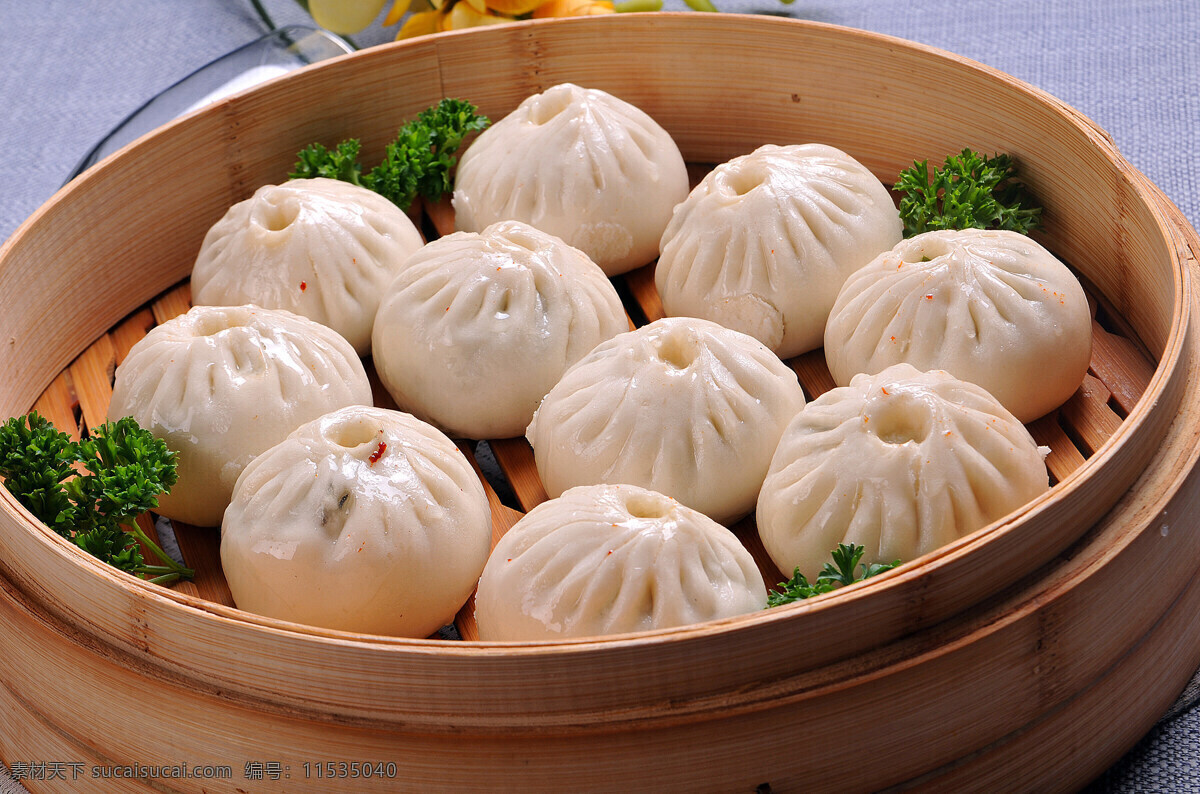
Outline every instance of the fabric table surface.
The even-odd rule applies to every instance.
[[[1194,226],[1200,224],[1200,5],[1193,0],[940,0],[798,0],[787,6],[775,0],[714,0],[721,11],[781,15],[870,30],[935,46],[995,67],[1044,90],[1083,112],[1111,135],[1123,154],[1175,202]],[[159,92],[215,58],[267,32],[249,0],[38,0],[0,0],[0,98],[5,108],[0,133],[0,240],[6,239],[62,185],[85,153],[123,118]],[[1131,752],[1090,786],[1092,792],[1200,792],[1200,708],[1194,707],[1195,680],[1176,705]],[[312,22],[294,0],[263,0],[277,24]],[[376,26],[354,40],[362,47],[384,42],[395,33]],[[0,794],[25,790],[0,764]],[[666,0],[666,10],[687,10],[680,0]],[[55,759],[2,759],[12,765]],[[0,649],[0,683],[4,677],[5,653]]]

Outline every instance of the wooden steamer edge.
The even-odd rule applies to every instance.
[[[787,727],[808,738],[817,719],[826,735],[842,738],[867,724],[869,756],[884,761],[889,778],[837,779],[842,783],[875,787],[911,781],[961,757],[965,747],[978,754],[943,771],[984,768],[989,757],[1013,765],[1003,748],[1034,734],[1098,688],[1086,682],[1120,679],[1121,657],[1168,644],[1161,633],[1180,609],[1167,607],[1194,570],[1182,570],[1177,556],[1139,608],[1159,621],[1146,637],[1114,636],[1071,659],[1066,656],[1082,640],[1077,632],[1055,633],[1069,622],[1059,612],[1079,608],[1095,630],[1106,626],[1077,588],[1123,573],[1135,555],[1149,556],[1147,523],[1115,528],[1117,517],[1143,516],[1129,505],[1154,484],[1171,509],[1192,500],[1193,478],[1171,483],[1159,470],[1175,447],[1150,445],[1157,458],[1134,490],[1079,544],[1015,586],[994,586],[986,594],[1014,611],[977,605],[945,623],[938,614],[915,618],[916,632],[873,649],[851,648],[822,666],[757,668],[744,680],[716,685],[673,681],[644,666],[647,646],[676,647],[697,666],[708,660],[720,667],[737,637],[763,643],[801,615],[828,617],[825,627],[870,606],[860,587],[788,612],[636,638],[555,646],[453,648],[419,641],[362,641],[333,632],[294,632],[285,624],[209,608],[199,618],[260,635],[259,653],[277,642],[280,651],[266,662],[289,665],[287,651],[309,644],[340,651],[359,649],[371,660],[392,652],[411,661],[434,658],[446,677],[431,675],[428,665],[397,665],[394,670],[417,673],[414,680],[396,683],[401,692],[427,696],[411,708],[398,707],[396,693],[389,693],[387,708],[364,711],[304,697],[274,698],[269,680],[238,680],[238,670],[216,670],[186,656],[186,641],[198,605],[114,574],[36,528],[5,494],[4,529],[23,529],[24,552],[46,553],[96,597],[94,614],[57,604],[53,587],[1,561],[0,627],[14,639],[14,658],[38,660],[2,682],[9,724],[3,724],[5,760],[44,756],[49,747],[102,764],[151,758],[170,763],[174,747],[169,736],[182,719],[197,730],[192,762],[229,763],[231,747],[272,745],[286,758],[321,720],[337,726],[340,733],[321,748],[327,759],[397,756],[430,775],[427,784],[496,787],[476,775],[456,782],[447,774],[501,764],[546,786],[556,773],[578,786],[571,764],[587,761],[609,786],[625,773],[633,786],[657,787],[690,779],[706,787],[736,782],[726,776],[760,758],[762,774],[782,791],[789,782],[812,784],[823,770],[850,769],[844,743],[823,754],[821,743],[807,743],[800,759]],[[1012,671],[973,684],[966,696],[1022,694],[993,725],[981,726],[967,714],[947,723],[941,689],[927,680],[898,702],[889,690],[935,665],[988,664],[1005,657],[1002,640],[1033,651],[1016,669],[1027,674],[1031,658],[1051,665],[1030,684]],[[498,690],[518,675],[550,675],[540,686],[545,698],[526,712],[510,700],[480,704],[462,723],[452,720],[461,704],[449,689],[456,674],[481,671],[471,658],[495,665],[480,687]],[[1173,409],[1185,387],[1182,375],[1159,384],[1161,409],[1150,417],[1177,441],[1195,428],[1191,400],[1177,419]],[[967,554],[975,536],[934,560],[877,584],[869,594],[882,593]],[[904,704],[907,720],[871,727],[880,717],[846,707],[855,702]],[[641,706],[605,693],[598,681],[634,678],[643,678]],[[1195,368],[1192,320],[1162,360]],[[561,679],[570,664],[590,665],[592,693],[582,710],[576,681]],[[106,689],[130,673],[146,686],[132,710],[125,694]],[[80,724],[72,698],[91,697],[88,724]],[[1195,632],[1172,634],[1178,649],[1195,651]],[[429,691],[449,695],[445,710],[430,709]],[[481,740],[489,737],[510,748],[490,755]],[[428,44],[460,52],[454,36]],[[1192,471],[1190,458],[1174,462],[1173,474]],[[677,658],[668,673],[687,676],[687,667]],[[628,759],[656,758],[652,770]],[[526,757],[511,751],[522,742],[532,749]],[[950,732],[958,743],[950,747],[937,737]],[[1099,538],[1113,543],[1106,552],[1095,551]],[[915,748],[930,750],[919,762],[911,754]],[[736,777],[740,786],[758,773]],[[1192,317],[1189,296],[1182,317]],[[1187,665],[1171,664],[1172,677]]]

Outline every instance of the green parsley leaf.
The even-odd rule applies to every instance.
[[[796,567],[791,579],[776,586],[782,589],[768,592],[768,608],[782,605],[830,592],[837,588],[870,578],[900,565],[900,560],[884,563],[861,564],[861,575],[855,576],[855,570],[865,551],[865,547],[855,544],[840,544],[831,553],[832,563],[825,563],[815,582],[809,583],[806,577]]]
[[[73,540],[81,549],[121,570],[135,574],[146,564],[138,544],[132,542],[131,536],[113,524],[104,524],[75,534]]]
[[[349,182],[361,186],[361,166],[357,163],[361,142],[357,139],[349,139],[338,144],[333,151],[318,143],[313,143],[298,153],[298,160],[289,176],[294,179],[303,178],[329,178]]]
[[[355,138],[344,141],[331,150],[316,142],[300,152],[290,178],[328,177],[367,187],[385,197],[406,211],[419,194],[434,202],[453,188],[452,172],[457,160],[455,154],[469,133],[485,130],[490,123],[486,117],[478,115],[475,105],[462,100],[448,98],[419,113],[417,117],[400,128],[395,139],[387,145],[383,162],[365,174],[357,161],[361,142]]]
[[[58,430],[47,420],[34,411],[28,417],[28,421],[15,417],[0,427],[0,477],[4,478],[6,486],[22,505],[60,535],[68,536],[76,523],[78,512],[74,503],[67,495],[61,484],[63,480],[74,474],[73,464],[77,459],[73,443],[66,434]]]
[[[93,428],[88,438],[75,442],[35,411],[24,417],[12,417],[0,426],[0,472],[6,488],[38,519],[85,551],[123,571],[138,575],[153,575],[151,581],[163,583],[194,576],[194,572],[174,561],[141,530],[135,518],[158,505],[158,497],[177,482],[176,457],[163,442],[128,417]],[[163,565],[148,565],[144,559],[139,541],[154,552]]]
[[[1040,225],[1041,208],[1035,206],[1025,188],[1016,178],[1016,163],[1008,154],[997,154],[989,158],[964,148],[960,154],[947,157],[942,167],[930,173],[928,161],[915,162],[911,168],[901,171],[894,187],[901,195],[899,209],[906,238],[931,230],[975,228],[1011,230],[1026,234]]]
[[[140,427],[131,416],[101,426],[79,445],[78,456],[91,476],[76,479],[86,485],[87,498],[95,504],[97,512],[119,523],[129,523],[139,515],[158,506],[158,496],[168,491],[177,481],[176,458],[163,441]]]

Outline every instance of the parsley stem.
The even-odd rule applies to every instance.
[[[184,566],[173,559],[155,542],[148,537],[137,523],[134,521],[127,524],[123,523],[123,527],[147,547],[163,562],[165,566],[142,566],[142,572],[149,573],[156,573],[160,571],[169,572],[178,576],[190,579],[194,577],[194,570]]]

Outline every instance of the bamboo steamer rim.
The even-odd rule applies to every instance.
[[[791,624],[804,616],[849,610],[889,591],[908,586],[933,569],[968,564],[971,554],[1083,487],[1101,466],[1128,445],[1132,437],[1150,423],[1164,430],[1181,396],[1182,378],[1177,371],[1186,342],[1192,300],[1191,286],[1180,267],[1174,266],[1174,316],[1148,390],[1116,432],[1080,469],[1048,492],[1006,518],[870,582],[868,590],[861,585],[845,588],[812,601],[714,622],[608,638],[516,643],[462,642],[369,636],[296,624],[243,612],[159,587],[119,573],[60,538],[26,512],[6,490],[0,498],[7,512],[19,517],[44,554],[56,558],[56,566],[80,569],[148,605],[185,610],[194,620],[279,638],[300,638],[323,646],[372,648],[385,652],[449,658],[568,656],[702,640],[719,634]],[[826,23],[735,14],[707,15],[661,12],[649,14],[534,20],[496,27],[449,32],[418,40],[388,44],[316,64],[296,73],[278,78],[177,121],[122,150],[66,186],[19,228],[0,250],[2,263],[33,225],[123,160],[133,156],[146,140],[195,123],[195,118],[234,113],[246,97],[277,90],[284,81],[303,81],[356,60],[373,58],[385,53],[432,47],[439,54],[444,43],[463,37],[536,39],[540,29],[588,28],[608,36],[605,26],[624,31],[652,27],[707,31],[733,27],[807,31],[830,36],[848,36],[880,46],[930,56],[1032,97],[1065,117],[1101,153],[1119,177],[1149,207],[1164,235],[1174,240],[1178,250],[1185,248],[1154,194],[1105,133],[1084,116],[1047,93],[1002,72],[943,50],[882,34],[860,31]],[[31,594],[42,589],[25,582],[23,588]]]

